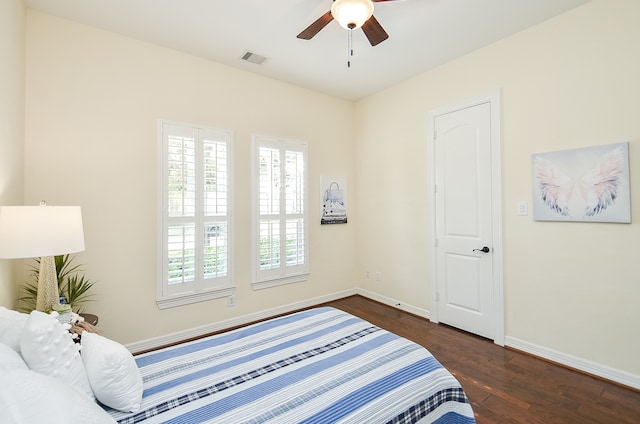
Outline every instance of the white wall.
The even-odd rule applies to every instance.
[[[0,205],[22,205],[23,191],[23,170],[24,158],[23,154],[24,132],[24,100],[25,10],[22,0],[5,0],[0,3],[0,69]],[[0,260],[0,305],[13,308],[16,295],[16,285],[21,275],[15,267],[21,265],[21,261]]]
[[[640,256],[638,248],[640,237],[640,118],[640,56],[637,49],[640,44],[640,2],[619,0],[594,0],[586,5],[359,102],[357,106],[356,163],[358,192],[358,275],[363,288],[423,309],[429,309],[427,241],[430,208],[427,202],[427,111],[495,90],[502,89],[503,200],[505,267],[504,271],[506,336],[512,340],[618,370],[640,379],[640,340],[637,336],[640,319]],[[516,216],[517,201],[532,201],[531,154],[613,143],[630,141],[632,224],[603,224],[535,222],[531,216]],[[381,270],[383,282],[362,278],[364,270]]]
[[[339,175],[353,181],[353,104],[195,57],[29,10],[27,14],[26,174],[25,199],[28,204],[44,199],[51,204],[78,204],[82,206],[87,250],[77,258],[85,265],[87,277],[99,280],[96,290],[99,299],[89,309],[100,316],[100,330],[124,344],[354,288],[352,259],[355,237],[355,224],[319,227],[320,175]],[[225,298],[161,311],[156,306],[157,256],[156,213],[157,118],[165,118],[232,129],[235,133],[235,259],[236,307],[228,308]],[[256,291],[250,289],[251,261],[251,136],[252,132],[301,140],[309,143],[311,274],[309,282]]]

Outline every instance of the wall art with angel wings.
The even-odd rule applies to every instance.
[[[534,219],[542,221],[569,221],[631,223],[631,210],[628,142],[532,155],[533,181],[533,197]]]

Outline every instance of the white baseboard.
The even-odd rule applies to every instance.
[[[211,333],[225,330],[234,327],[243,325],[268,318],[278,315],[313,306],[346,297],[358,294],[357,289],[352,289],[285,305],[270,309],[222,321],[177,332],[132,343],[126,344],[125,347],[133,353],[136,353],[183,341],[189,339],[199,337]]]
[[[619,370],[578,357],[524,341],[513,337],[505,337],[505,345],[510,347],[554,362],[599,377],[640,390],[640,376]]]
[[[387,305],[410,313],[424,318],[428,320],[430,316],[429,311],[406,303],[403,303],[397,300],[360,288],[361,289],[357,289],[357,294]]]

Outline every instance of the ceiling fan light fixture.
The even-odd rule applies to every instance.
[[[331,13],[334,19],[337,20],[342,27],[349,30],[354,30],[359,28],[373,15],[374,7],[372,0],[337,0],[332,4]]]

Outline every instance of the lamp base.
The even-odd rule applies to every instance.
[[[36,309],[40,311],[48,313],[52,310],[54,306],[59,304],[59,293],[55,260],[53,256],[46,257],[41,257],[40,260]]]

